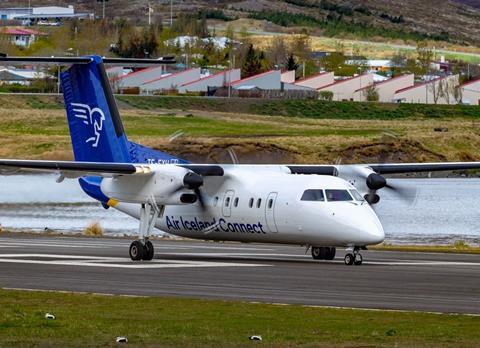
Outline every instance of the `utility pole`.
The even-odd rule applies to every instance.
[[[102,3],[102,18],[104,21],[105,17],[105,1],[107,0],[103,0]]]
[[[148,25],[151,26],[151,14],[153,11],[153,10],[151,6],[150,2],[148,2]]]
[[[173,0],[170,0],[170,26],[172,29],[173,25]]]

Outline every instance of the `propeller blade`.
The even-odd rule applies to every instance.
[[[406,202],[407,203],[412,204],[416,201],[418,192],[417,188],[413,186],[409,186],[396,183],[397,184],[393,185],[387,182],[385,189],[388,189],[392,194],[396,196],[401,200]]]

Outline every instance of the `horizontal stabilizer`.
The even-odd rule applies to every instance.
[[[67,161],[53,161],[31,160],[18,160],[0,159],[0,173],[3,171],[7,172],[22,170],[29,171],[57,173],[63,174],[67,177],[80,177],[88,175],[96,175],[106,177],[110,177],[118,175],[147,174],[151,174],[151,168],[146,165],[137,165],[125,163],[107,163],[89,162]]]
[[[64,65],[85,64],[89,64],[94,60],[90,57],[17,57],[10,57],[0,57],[0,62],[5,62],[10,64],[8,65],[23,65],[27,64],[50,65]],[[113,66],[134,67],[143,67],[159,65],[172,64],[176,63],[174,57],[170,56],[166,57],[161,57],[157,59],[147,59],[125,58],[111,58],[103,57],[102,62],[107,65]]]

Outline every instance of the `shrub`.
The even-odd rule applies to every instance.
[[[88,225],[84,231],[84,235],[89,236],[94,236],[98,237],[103,236],[103,232],[104,232],[99,222],[92,222],[92,223]]]
[[[319,99],[321,100],[328,101],[332,101],[334,96],[334,93],[331,91],[322,91],[320,92],[319,93]]]

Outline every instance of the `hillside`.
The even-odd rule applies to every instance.
[[[384,37],[388,39],[411,39],[426,38],[443,39],[459,43],[480,44],[480,2],[476,0],[448,0],[444,1],[428,0],[421,1],[413,0],[292,0],[277,1],[269,0],[245,0],[241,1],[221,0],[212,1],[200,0],[174,2],[174,16],[183,13],[194,13],[202,9],[211,11],[220,8],[229,18],[239,18],[253,16],[271,21],[284,26],[295,27],[306,27],[311,32],[317,34],[325,33],[330,36],[345,35],[361,37],[372,36]],[[146,21],[146,0],[112,0],[106,3],[106,12],[108,17],[127,17],[138,22]],[[102,3],[92,0],[34,0],[31,5],[75,5],[78,10],[93,11],[100,16]],[[170,0],[155,1],[155,15],[167,20],[170,15]],[[21,5],[18,0],[2,0],[2,7]]]
[[[455,0],[456,2],[467,5],[472,7],[479,8],[480,8],[480,1],[478,0]]]

